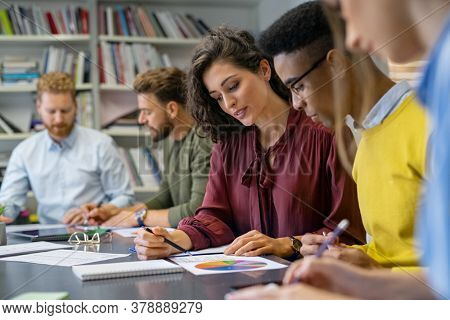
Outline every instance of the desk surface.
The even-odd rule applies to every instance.
[[[286,269],[263,271],[257,271],[200,276],[196,276],[188,272],[168,275],[133,277],[107,280],[87,281],[83,282],[76,277],[70,267],[62,267],[25,263],[0,261],[0,299],[9,299],[22,293],[33,291],[68,291],[71,299],[177,299],[189,300],[198,299],[223,299],[225,294],[237,288],[262,283],[277,282],[281,280]],[[133,243],[133,238],[123,238],[114,234],[112,243],[100,244],[99,252],[120,253],[128,253],[128,249]],[[138,260],[135,254],[125,258],[103,261],[107,263]],[[8,244],[24,242],[14,237],[8,237]],[[269,257],[272,260],[286,264],[289,262],[276,257]]]

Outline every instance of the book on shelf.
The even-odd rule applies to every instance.
[[[24,57],[5,57],[5,59],[1,62],[0,67],[0,71],[1,75],[0,80],[1,85],[7,85],[27,84],[31,84],[35,83],[40,76],[38,61],[34,61]]]
[[[13,131],[8,133],[21,132],[29,132],[30,130],[34,109],[31,105],[33,100],[30,97],[29,102],[30,104],[25,103],[15,104],[11,104],[3,103],[0,109],[1,118],[5,119],[7,124],[11,129]]]
[[[1,114],[0,115],[0,133],[11,134],[18,133],[22,132],[13,122],[9,120]]]
[[[44,51],[41,63],[41,73],[43,74],[56,71],[61,72],[65,72],[73,76],[76,84],[78,85],[91,82],[90,65],[90,54],[83,51],[76,52],[72,52],[60,47],[50,46],[44,50]]]
[[[167,54],[160,54],[155,47],[150,44],[132,43],[134,44],[124,43],[113,43],[102,41],[98,49],[99,55],[99,75],[101,83],[105,83],[110,85],[123,84],[131,86],[136,75],[151,69],[162,67],[167,67],[172,66],[170,58]]]
[[[98,10],[98,26],[99,34],[113,36],[159,37],[183,39],[190,38],[198,38],[206,34],[210,29],[203,20],[199,18],[195,18],[192,14],[183,14],[166,11],[158,11],[147,9],[142,6],[134,6],[136,5],[126,6],[121,5],[111,6],[99,5]]]
[[[83,127],[94,128],[94,115],[92,93],[90,92],[79,92],[76,97],[77,105],[77,123]]]
[[[90,62],[90,54],[83,51],[77,53],[71,52],[63,48],[51,46],[44,49],[41,61],[34,60],[27,57],[5,57],[0,64],[0,85],[10,86],[11,85],[35,84],[40,76],[45,73],[57,71],[61,72],[65,72],[73,76],[76,85],[80,85],[84,83],[91,83]]]
[[[69,5],[53,10],[44,10],[35,5],[31,6],[16,5],[12,5],[7,9],[0,9],[0,28],[1,34],[8,35],[37,35],[60,34],[89,34],[89,11],[85,8],[77,6]]]

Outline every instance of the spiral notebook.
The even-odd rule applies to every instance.
[[[166,274],[184,272],[184,268],[165,260],[154,260],[152,261],[140,261],[116,263],[103,264],[89,265],[73,266],[72,269],[76,276],[83,281],[106,279],[129,277]]]

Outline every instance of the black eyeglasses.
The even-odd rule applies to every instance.
[[[324,61],[326,60],[327,54],[317,61],[306,71],[300,76],[295,79],[289,86],[289,89],[294,93],[297,95],[299,95],[300,91],[300,87],[295,86],[310,73],[316,68]]]

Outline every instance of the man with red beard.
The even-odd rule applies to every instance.
[[[33,191],[38,203],[38,214],[40,223],[56,223],[81,224],[85,219],[85,213],[80,207],[87,203],[95,202],[104,206],[124,207],[130,205],[134,199],[130,181],[112,138],[98,131],[79,126],[75,123],[77,111],[75,85],[69,75],[55,72],[44,75],[38,80],[36,106],[46,130],[36,134],[19,144],[12,153],[0,191],[0,203],[5,205],[5,219],[12,221],[24,207],[28,190]]]
[[[164,170],[159,191],[144,203],[139,203],[122,210],[115,208],[107,207],[97,208],[96,204],[87,204],[82,208],[87,211],[88,223],[94,225],[101,224],[107,227],[157,226],[168,227],[176,227],[183,218],[194,215],[196,210],[202,203],[204,196],[210,167],[211,141],[199,135],[195,121],[186,108],[186,75],[184,71],[173,67],[148,70],[138,75],[133,84],[134,91],[137,95],[137,101],[139,112],[138,122],[147,128],[153,142],[160,142],[163,151],[164,165]]]

